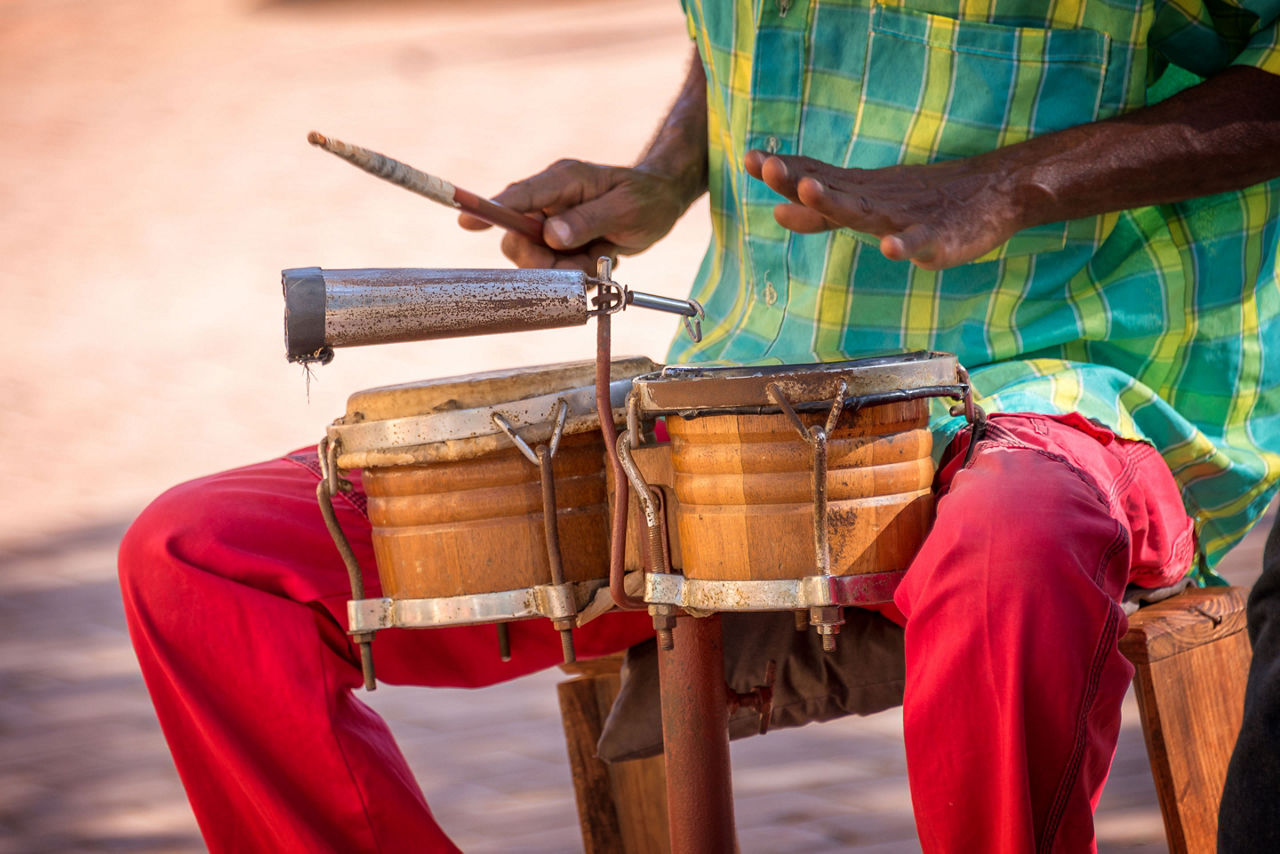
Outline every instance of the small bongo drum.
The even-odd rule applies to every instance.
[[[928,397],[968,398],[968,379],[952,354],[918,353],[810,365],[755,367],[672,367],[635,379],[632,403],[632,428],[618,445],[634,489],[643,504],[652,492],[629,457],[635,423],[666,415],[682,574],[659,569],[646,575],[644,600],[654,605],[709,611],[809,610],[810,620],[828,637],[838,629],[840,606],[890,602],[892,593],[931,525],[933,466]],[[662,518],[656,509],[647,518]]]
[[[595,400],[594,362],[587,361],[532,368],[491,372],[360,391],[349,398],[346,414],[330,426],[320,452],[330,497],[339,471],[361,470],[383,598],[364,599],[357,572],[353,574],[353,600],[349,605],[350,631],[356,635],[390,627],[431,627],[508,621],[540,616],[550,618],[566,633],[576,612],[608,581],[609,539],[603,444]],[[620,419],[633,377],[659,367],[645,357],[613,360],[609,403]],[[338,530],[334,536],[341,551],[346,546]]]

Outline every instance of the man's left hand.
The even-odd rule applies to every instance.
[[[972,261],[1008,240],[1022,225],[1014,184],[983,157],[928,164],[867,170],[841,168],[804,156],[772,155],[752,149],[743,160],[749,173],[789,200],[775,207],[774,218],[784,227],[804,234],[845,227],[879,237],[881,253],[893,260],[908,260],[925,269],[942,269]]]

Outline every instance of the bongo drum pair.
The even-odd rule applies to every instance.
[[[633,538],[626,563],[645,567],[644,600],[656,614],[692,611],[806,610],[824,636],[838,631],[840,606],[886,601],[931,524],[933,506],[928,397],[966,397],[967,379],[952,355],[916,352],[899,356],[812,365],[751,368],[666,367],[641,358],[615,360],[611,366],[610,406],[616,423],[628,424],[616,447],[644,517],[644,537]],[[383,627],[421,628],[547,617],[567,636],[579,611],[609,584],[610,525],[605,449],[595,405],[593,362],[584,362],[456,377],[358,392],[322,442],[321,505],[342,485],[341,470],[362,470],[382,597],[366,599],[354,576],[349,628],[359,641]],[[670,443],[638,447],[656,418],[665,418]],[[647,455],[649,471],[667,471],[650,482],[635,461]],[[342,550],[341,531],[330,525]]]

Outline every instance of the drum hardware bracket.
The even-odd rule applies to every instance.
[[[588,581],[541,585],[522,589],[489,593],[419,599],[398,599],[386,598],[353,600],[348,603],[348,615],[352,630],[370,633],[387,628],[427,628],[491,623],[497,620],[508,621],[539,617],[572,621],[582,605],[591,601],[597,591],[607,586],[601,578]]]
[[[627,286],[613,281],[611,277],[612,260],[602,256],[597,262],[597,276],[586,281],[597,288],[597,296],[593,301],[597,309],[590,313],[598,317],[617,313],[632,305],[642,308],[674,314],[681,316],[686,331],[696,344],[702,340],[701,322],[706,317],[703,307],[695,298],[677,299],[633,290]]]
[[[906,570],[892,570],[880,572],[848,575],[816,575],[799,578],[760,580],[718,580],[689,578],[680,574],[646,573],[645,578],[644,598],[654,606],[663,605],[700,611],[741,612],[797,610],[811,613],[815,608],[876,605],[890,602]],[[841,619],[829,613],[830,618]]]
[[[596,403],[600,427],[610,465],[613,471],[615,484],[615,496],[610,536],[609,590],[615,606],[622,610],[638,610],[646,607],[645,601],[627,594],[625,582],[625,546],[629,505],[629,492],[626,486],[627,477],[621,461],[613,451],[619,438],[612,416],[611,401],[606,390],[610,381],[611,349],[611,314],[603,311],[597,318],[596,373]],[[608,257],[600,257],[597,264],[598,280],[609,281],[612,263]]]
[[[773,382],[765,386],[768,396],[786,415],[802,438],[812,449],[813,524],[815,563],[820,574],[828,577],[831,573],[828,528],[827,477],[828,464],[827,444],[829,436],[834,432],[844,408],[844,398],[849,386],[842,379],[833,398],[824,425],[805,425],[780,387]],[[810,622],[821,636],[824,651],[834,652],[836,635],[844,621],[840,608],[815,607],[810,610]]]
[[[627,480],[636,493],[645,514],[648,564],[645,568],[646,578],[651,574],[666,574],[670,565],[665,526],[665,514],[660,499],[656,497],[637,466],[631,453],[633,432],[630,427],[619,436],[617,442],[617,457],[625,471]],[[676,608],[668,604],[650,603],[648,609],[653,621],[659,647],[663,650],[673,650]],[[632,410],[635,395],[630,395],[628,403],[628,412]]]
[[[725,683],[728,711],[730,715],[742,708],[754,709],[759,717],[758,735],[767,735],[771,717],[774,685],[776,680],[777,665],[775,659],[769,659],[766,666],[764,683],[750,692],[738,693]]]
[[[326,526],[341,556],[348,573],[353,599],[364,600],[364,589],[363,578],[358,561],[341,527],[333,507],[332,498],[338,491],[351,491],[351,483],[338,475],[336,463],[338,442],[331,442],[327,437],[318,444],[317,452],[321,469],[321,477],[316,490],[317,498]],[[373,632],[368,630],[355,630],[352,622],[351,638],[358,645],[365,690],[372,691],[376,689],[375,675],[371,649]]]
[[[572,596],[565,582],[558,527],[558,511],[555,488],[555,477],[552,461],[562,438],[569,407],[565,400],[559,399],[556,423],[548,445],[539,444],[534,450],[520,437],[501,413],[495,411],[492,416],[494,422],[530,462],[539,468],[543,509],[544,529],[552,587],[562,595],[569,606],[569,613],[553,618],[553,626],[560,633],[564,663],[573,663],[576,659],[572,630],[576,613]]]
[[[987,424],[987,417],[985,411],[973,401],[973,387],[967,371],[963,366],[957,365],[957,371],[958,377],[964,388],[961,403],[955,405],[950,408],[949,414],[955,417],[963,414],[971,428],[970,439],[965,455],[962,467],[968,467],[972,461],[976,446],[982,440]]]

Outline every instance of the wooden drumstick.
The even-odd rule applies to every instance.
[[[449,182],[374,151],[327,137],[312,130],[307,137],[310,143],[332,153],[365,171],[445,205],[455,208],[491,224],[519,233],[538,244],[545,246],[542,223],[538,220],[498,204],[454,185]]]

